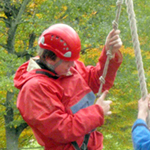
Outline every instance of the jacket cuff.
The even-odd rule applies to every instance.
[[[134,123],[132,127],[132,133],[136,127],[139,126],[146,126],[144,127],[148,128],[146,122],[145,121],[141,119],[137,119]]]
[[[99,110],[100,118],[100,125],[103,125],[105,120],[104,117],[104,112],[101,106],[97,104],[95,104],[97,109]]]

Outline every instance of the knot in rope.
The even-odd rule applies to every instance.
[[[105,84],[105,80],[103,76],[102,76],[98,79],[102,82],[101,83]]]
[[[112,51],[111,50],[107,50],[106,55],[109,56],[110,60],[111,59],[113,58]]]
[[[118,27],[118,23],[114,20],[113,19],[112,26],[113,24],[113,29],[115,29],[115,31]]]

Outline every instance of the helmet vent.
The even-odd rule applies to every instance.
[[[65,52],[65,51],[69,51],[70,49],[68,45],[65,40],[64,40],[60,37],[59,36],[54,34],[49,34],[51,35],[47,38],[51,38],[50,39],[52,43],[51,44],[53,43],[55,46],[54,47],[59,45],[59,48],[63,50]],[[64,58],[65,57],[69,57],[72,55],[69,53],[65,53]],[[41,39],[41,43],[44,44],[45,40],[43,35],[43,38]]]
[[[53,39],[54,35],[51,35],[51,42]]]

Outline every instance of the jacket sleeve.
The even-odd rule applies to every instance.
[[[99,81],[100,76],[102,76],[104,69],[105,64],[107,57],[105,50],[105,47],[104,47],[101,53],[98,63],[97,62],[96,66],[90,66],[90,65],[86,67],[82,62],[76,62],[76,68],[78,71],[83,77],[94,93],[97,93],[99,89],[100,83],[100,79]],[[122,62],[122,55],[119,51],[117,54],[116,52],[115,58],[114,58],[110,60],[106,76],[105,80],[105,84],[103,86],[103,91],[105,90],[109,90],[112,86],[114,82],[116,75],[118,69]]]
[[[55,86],[48,87],[46,83],[39,83],[39,82],[35,84],[35,80],[34,82],[29,84],[32,86],[28,86],[24,87],[19,95],[18,99],[20,99],[20,101],[18,101],[17,106],[24,119],[30,126],[39,130],[43,135],[56,141],[56,142],[63,143],[67,143],[69,142],[76,141],[78,138],[83,136],[104,123],[104,116],[102,108],[98,105],[93,105],[89,107],[79,110],[77,113],[73,114],[72,113],[70,109],[67,110],[64,106],[59,99],[59,94],[60,96],[61,92],[57,92],[53,89],[51,89]]]
[[[133,145],[135,150],[144,150],[148,149],[146,150],[150,149],[150,132],[144,120],[140,119],[137,119],[134,124],[132,128],[132,137]]]

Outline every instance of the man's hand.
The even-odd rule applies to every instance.
[[[106,49],[106,51],[110,50],[111,46],[113,48],[111,49],[112,51],[111,50],[113,57],[117,51],[121,48],[122,44],[122,42],[120,36],[119,38],[120,30],[114,30],[113,28],[112,32],[111,30],[106,39],[105,45]]]
[[[98,97],[98,101],[97,99],[96,104],[100,105],[102,108],[105,116],[106,115],[109,115],[113,112],[109,111],[110,109],[110,104],[113,102],[109,100],[106,101],[104,100],[106,96],[108,93],[107,89],[106,91],[104,91],[100,97],[99,99]]]

